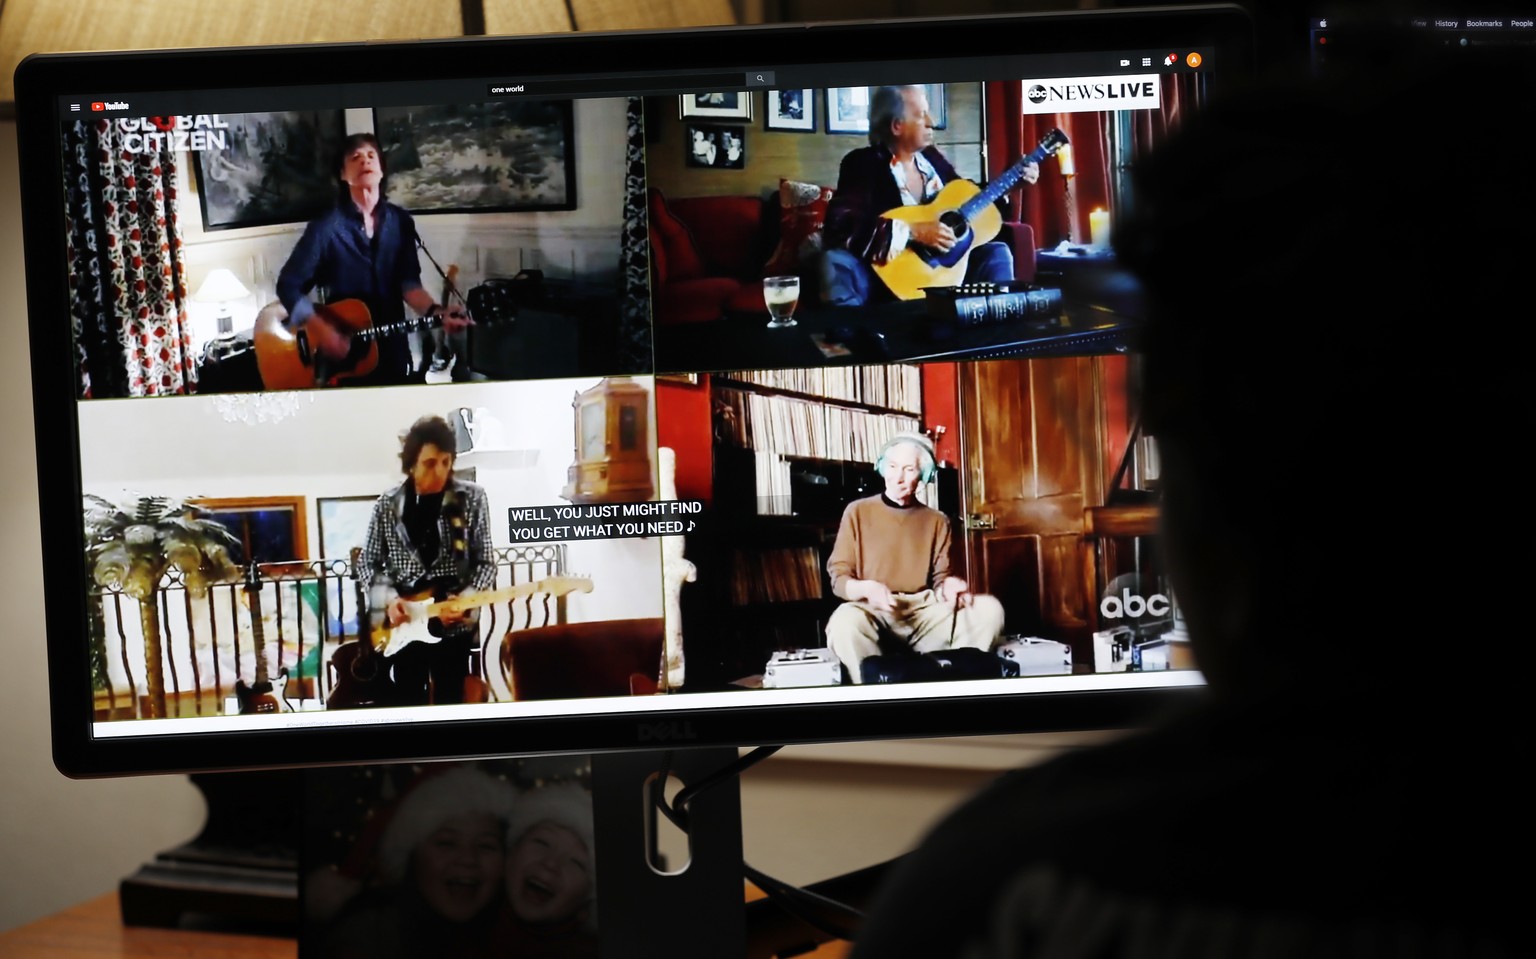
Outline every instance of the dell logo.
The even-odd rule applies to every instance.
[[[1100,609],[1101,614],[1105,619],[1138,618],[1144,615],[1162,616],[1169,613],[1171,606],[1169,598],[1162,594],[1154,594],[1150,597],[1146,598],[1130,593],[1129,589],[1125,589],[1120,596],[1110,595],[1101,600]]]
[[[1038,104],[1045,101],[1047,97],[1047,89],[1041,84],[1035,84],[1029,88],[1026,95],[1030,102]]]
[[[666,742],[698,740],[698,735],[694,730],[690,721],[676,721],[641,724],[637,728],[637,739],[641,742]]]

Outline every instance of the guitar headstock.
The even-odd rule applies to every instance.
[[[595,588],[590,577],[562,576],[547,577],[536,582],[536,588],[537,592],[550,594],[557,597],[576,592],[589,593]]]
[[[1055,155],[1062,147],[1068,145],[1070,141],[1066,134],[1060,128],[1052,128],[1039,142],[1039,148],[1043,151],[1045,156]]]

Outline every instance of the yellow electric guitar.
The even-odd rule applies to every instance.
[[[392,627],[387,625],[372,630],[370,638],[375,649],[388,658],[414,642],[434,644],[441,640],[443,631],[436,619],[444,613],[460,613],[473,609],[537,594],[545,594],[558,598],[574,592],[590,593],[594,585],[589,577],[555,576],[496,590],[432,601],[436,593],[430,589],[404,596],[407,614],[406,620]]]
[[[898,207],[884,213],[885,218],[910,224],[940,222],[949,226],[958,240],[949,251],[910,245],[885,262],[871,265],[874,271],[895,296],[904,300],[921,298],[925,287],[954,286],[964,281],[970,253],[974,248],[995,238],[1001,230],[1002,218],[994,203],[1021,182],[1027,165],[1052,157],[1069,140],[1060,129],[1052,129],[1035,148],[984,188],[968,180],[955,180],[945,185],[936,197],[924,204]]]

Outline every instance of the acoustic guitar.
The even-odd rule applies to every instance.
[[[405,319],[391,323],[375,324],[366,303],[357,299],[345,299],[333,303],[316,305],[313,314],[294,330],[286,322],[288,315],[281,303],[271,303],[259,313],[255,321],[253,340],[259,374],[265,390],[296,390],[339,385],[367,376],[377,369],[379,358],[379,341],[385,337],[436,328],[443,324],[442,314]],[[316,322],[328,324],[347,338],[350,350],[342,360],[332,360],[320,355],[311,343],[307,329]]]
[[[378,628],[372,638],[373,646],[385,656],[393,656],[412,643],[417,642],[432,644],[439,642],[446,630],[438,617],[445,613],[460,613],[473,609],[537,594],[559,597],[575,592],[590,593],[594,585],[589,577],[556,576],[496,590],[432,601],[440,593],[429,589],[403,596],[408,618],[396,626]]]
[[[247,685],[242,678],[237,680],[234,689],[239,705],[239,714],[244,715],[293,711],[284,696],[288,675],[286,668],[282,669],[276,682],[270,679],[265,648],[263,617],[260,598],[260,583],[257,565],[253,562],[249,567],[244,587],[248,600],[256,662],[254,683]]]
[[[330,661],[334,671],[335,685],[326,699],[326,709],[363,708],[397,704],[398,692],[390,675],[389,665],[375,646],[372,638],[367,596],[360,576],[354,575],[358,638],[354,641],[341,644],[333,653]],[[354,547],[350,553],[353,571],[361,570],[361,547]]]
[[[949,251],[910,245],[883,263],[872,264],[872,269],[894,295],[904,300],[921,298],[925,287],[954,286],[964,281],[970,253],[978,246],[994,239],[1001,230],[1002,218],[994,203],[1020,183],[1026,167],[1054,155],[1070,141],[1060,129],[1051,129],[1035,148],[984,188],[969,180],[952,180],[928,203],[898,207],[883,214],[885,218],[910,224],[940,222],[949,226],[957,239]]]

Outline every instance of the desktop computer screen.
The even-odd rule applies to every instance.
[[[1115,266],[1113,229],[1137,204],[1131,172],[1222,86],[1252,73],[1247,17],[1233,6],[1168,10],[465,41],[32,57],[17,72],[37,437],[41,499],[55,755],[65,773],[93,775],[1076,728],[1125,724],[1201,686],[1157,547],[1158,450],[1138,422],[1136,337],[1145,316],[1135,283]]]

